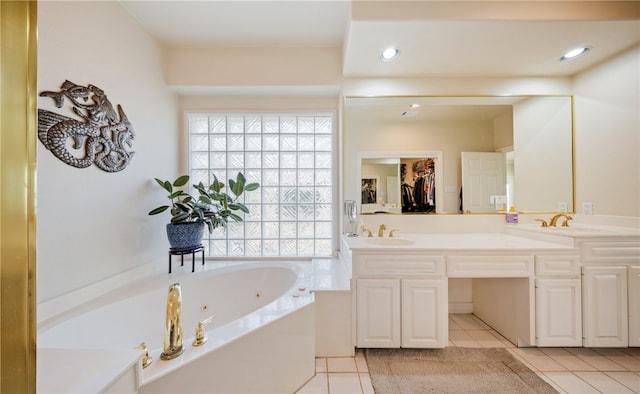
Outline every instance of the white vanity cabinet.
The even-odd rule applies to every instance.
[[[564,346],[582,346],[582,320],[581,297],[580,260],[579,255],[538,255],[536,261],[536,346],[543,347]]]
[[[628,347],[627,294],[627,278],[626,274],[627,268],[623,266],[615,266],[613,267],[583,267],[584,305],[583,317],[584,321],[584,347]]]
[[[396,279],[357,279],[357,304],[356,308],[357,312],[356,324],[357,330],[357,347],[364,348],[400,348],[400,281]]]
[[[380,253],[376,254],[359,254],[353,256],[356,302],[356,346],[363,348],[396,348],[400,347],[421,348],[441,348],[446,346],[448,339],[448,320],[447,281],[444,277],[444,257],[436,255],[402,255]]]
[[[352,268],[353,344],[360,348],[442,348],[448,345],[449,279],[471,279],[469,289],[474,314],[517,346],[580,346],[582,340],[580,258],[575,247],[503,234],[429,234],[403,235],[401,239],[367,237],[343,238],[343,246]]]
[[[634,347],[640,347],[640,265],[628,266],[627,278],[628,276],[628,290],[629,298],[628,296],[629,324],[628,323],[629,330],[629,346]]]
[[[582,253],[583,319],[583,344],[587,347],[617,347],[640,346],[640,303],[638,299],[640,283],[638,276],[640,264],[640,241],[631,239],[576,239]]]

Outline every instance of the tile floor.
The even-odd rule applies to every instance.
[[[470,314],[457,314],[449,316],[449,346],[472,347],[506,347],[516,357],[550,384],[561,394],[613,393],[640,393],[640,348],[617,349],[591,348],[517,348],[475,316]],[[363,394],[374,393],[363,353],[357,352],[354,358],[316,358],[316,374],[297,394]]]

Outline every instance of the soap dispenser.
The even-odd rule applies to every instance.
[[[518,223],[518,213],[516,210],[515,206],[511,206],[509,210],[506,214],[506,222],[509,223]]]

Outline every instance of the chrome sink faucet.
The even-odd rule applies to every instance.
[[[566,219],[561,226],[568,227],[568,221],[573,219],[572,217],[568,215],[563,213],[559,213],[554,216],[550,219],[549,226],[552,227],[556,227],[557,220],[562,217]]]
[[[166,312],[166,320],[164,330],[164,334],[163,351],[159,357],[163,360],[170,360],[175,358],[182,354],[185,350],[183,343],[183,333],[181,307],[182,301],[180,283],[174,283],[169,288],[167,299]]]
[[[386,226],[385,224],[381,224],[379,227],[378,232],[378,237],[383,237],[384,231],[385,229],[386,231]]]

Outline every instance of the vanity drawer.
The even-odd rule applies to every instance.
[[[580,256],[576,255],[567,256],[557,255],[543,255],[535,257],[536,265],[536,275],[540,277],[580,277]]]
[[[499,255],[497,256],[451,256],[447,257],[447,276],[453,278],[498,278],[529,277],[534,275],[534,256],[525,255],[521,256],[509,256]]]
[[[581,249],[584,263],[636,263],[640,262],[640,242],[636,241],[587,241],[581,243]]]
[[[414,277],[431,278],[442,277],[444,274],[444,256],[438,255],[410,256],[406,256],[396,255],[392,256],[380,255],[362,255],[355,257],[354,269],[355,267],[354,277]]]

